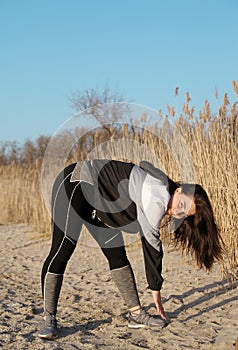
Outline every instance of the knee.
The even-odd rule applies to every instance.
[[[106,257],[108,261],[110,270],[111,270],[123,267],[129,265],[130,263],[127,257],[126,252],[124,247],[120,247],[116,248],[108,248],[102,249],[104,254]]]
[[[61,246],[58,251],[53,257],[50,262],[48,271],[52,273],[63,274],[67,265],[68,262],[76,246],[76,245],[72,243],[69,239],[65,238]]]
[[[124,258],[122,259],[123,258],[119,259],[116,261],[114,261],[110,262],[109,260],[109,264],[110,270],[121,268],[129,265],[130,263],[128,259],[126,258],[125,260]]]

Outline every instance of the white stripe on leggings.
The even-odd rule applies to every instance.
[[[62,181],[58,187],[54,200],[52,208],[52,219],[54,223],[54,214],[56,199],[60,190],[61,187],[66,179],[71,175],[72,175],[73,171],[67,175]]]
[[[80,181],[75,187],[72,193],[70,198],[69,205],[67,212],[65,228],[64,234],[64,238],[63,238],[61,243],[57,251],[53,257],[52,258],[48,266],[47,271],[48,273],[49,271],[50,266],[55,258],[59,252],[62,246],[65,239],[67,239],[75,245],[77,245],[68,237],[67,237],[66,233],[66,229],[68,220],[68,216],[71,203],[72,198],[75,190],[76,188],[80,183]],[[62,182],[60,184],[57,190],[57,191],[54,202],[52,212],[52,217],[54,213],[55,204],[56,202],[56,198],[59,192],[60,188],[64,182],[72,173],[70,173],[70,174],[66,176]],[[53,218],[53,224],[54,222],[54,216]]]
[[[71,202],[75,191],[78,186],[80,183],[79,181],[76,186],[75,186],[73,190],[70,198],[69,205],[67,213],[65,228],[64,230],[65,236],[67,236],[67,232],[69,217],[70,210],[71,206]],[[73,210],[75,210],[74,207]]]

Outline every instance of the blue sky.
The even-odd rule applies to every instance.
[[[33,140],[41,134],[52,135],[62,123],[74,114],[68,98],[74,91],[97,87],[100,92],[107,84],[113,90],[117,89],[128,100],[156,109],[166,110],[166,104],[176,105],[180,111],[187,91],[191,93],[192,103],[197,111],[201,108],[205,99],[210,101],[215,111],[215,102],[214,91],[217,86],[220,102],[225,91],[229,93],[231,100],[235,100],[231,82],[234,78],[238,82],[238,44],[237,40],[238,26],[238,0],[201,0],[197,1],[173,0],[162,1],[158,0],[123,0],[119,1],[107,0],[40,0],[0,0],[0,114],[1,118],[0,141],[13,140],[21,142],[28,138]],[[180,94],[175,102],[174,89],[178,85]]]

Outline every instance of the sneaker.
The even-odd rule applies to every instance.
[[[132,316],[129,312],[128,326],[129,328],[133,328],[135,329],[139,328],[146,327],[162,328],[168,325],[169,321],[168,319],[164,320],[158,316],[154,316],[150,315],[144,310],[142,309],[140,313],[140,314]]]
[[[55,339],[57,335],[57,321],[55,316],[48,313],[45,315],[44,324],[40,331],[39,332],[39,337],[46,339],[51,340]]]

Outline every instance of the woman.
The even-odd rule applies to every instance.
[[[58,176],[54,184],[52,194],[52,220],[53,236],[51,250],[42,268],[42,290],[44,301],[44,324],[39,333],[40,338],[53,339],[57,333],[57,323],[56,319],[57,305],[66,265],[74,250],[83,224],[97,241],[108,261],[112,277],[128,309],[129,315],[128,326],[132,328],[149,327],[165,327],[168,323],[162,303],[160,291],[163,283],[162,270],[163,251],[159,231],[161,219],[165,214],[173,218],[175,241],[181,243],[182,248],[194,254],[199,267],[211,268],[215,259],[221,259],[222,253],[219,233],[215,223],[211,206],[207,195],[200,185],[184,184],[175,183],[161,171],[148,162],[141,162],[139,166],[129,163],[112,160],[93,160],[68,166]],[[140,232],[143,250],[146,276],[159,317],[149,315],[141,306],[132,269],[127,257],[121,231],[128,232]]]

